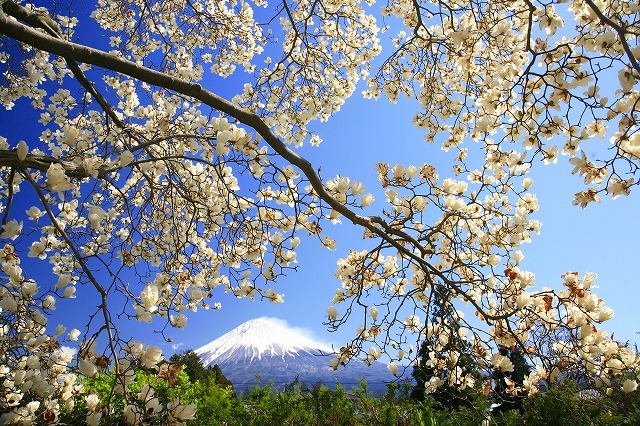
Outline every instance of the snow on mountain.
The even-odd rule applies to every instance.
[[[338,382],[348,388],[356,385],[364,377],[372,390],[384,390],[384,383],[394,379],[384,364],[376,363],[369,367],[359,360],[355,360],[335,371],[328,364],[333,356],[331,348],[310,338],[302,332],[290,327],[286,322],[273,318],[263,317],[248,321],[213,341],[195,350],[200,357],[204,366],[218,365],[226,377],[238,388],[245,388],[255,383],[258,373],[261,377],[260,385],[271,379],[276,386],[280,387],[297,379],[310,385],[320,381],[330,386]]]
[[[256,360],[261,360],[263,356],[284,358],[288,356],[294,357],[302,353],[317,355],[331,353],[332,349],[310,339],[301,333],[291,328],[283,321],[275,318],[261,317],[246,322],[215,340],[195,351],[201,358],[204,365],[219,364],[227,360],[240,358],[249,362]]]

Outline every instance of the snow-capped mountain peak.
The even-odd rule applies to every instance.
[[[326,354],[333,352],[330,348],[305,336],[302,332],[288,326],[286,322],[275,318],[261,317],[246,322],[215,340],[195,350],[202,360],[204,365],[220,364],[229,359],[237,360],[241,359],[249,362],[260,360],[264,357],[275,357],[284,358],[288,356],[294,357],[304,353],[314,355]]]
[[[269,380],[279,387],[297,380],[309,384],[321,382],[331,386],[338,382],[347,387],[356,386],[362,378],[366,379],[371,390],[385,391],[385,382],[395,379],[383,363],[373,363],[370,367],[360,360],[354,359],[346,366],[334,371],[328,363],[333,357],[331,348],[310,338],[309,333],[289,326],[286,322],[275,318],[262,317],[246,322],[215,340],[195,350],[204,366],[218,366],[237,389],[247,388],[258,381],[263,385]]]

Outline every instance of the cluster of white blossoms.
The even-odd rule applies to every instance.
[[[4,275],[0,288],[3,327],[1,356],[7,397],[1,408],[10,410],[5,423],[27,423],[37,417],[56,422],[61,406],[69,414],[83,391],[82,382],[73,377],[114,373],[117,391],[127,393],[135,370],[158,371],[164,358],[158,347],[133,344],[118,329],[109,300],[117,300],[124,317],[151,323],[158,319],[177,329],[187,326],[186,310],[221,308],[221,293],[282,303],[284,295],[268,286],[297,262],[298,233],[316,236],[328,247],[336,246],[317,223],[329,212],[312,204],[313,194],[298,188],[306,182],[291,165],[281,166],[269,147],[228,116],[212,117],[201,110],[199,103],[120,75],[103,75],[85,67],[79,71],[103,80],[104,98],[93,93],[77,99],[74,91],[62,87],[49,93],[42,88],[45,82],[60,81],[73,85],[68,65],[40,51],[22,62],[29,73],[1,92],[3,105],[9,109],[21,97],[31,97],[43,127],[39,141],[16,141],[0,138],[2,152],[16,148],[16,169],[2,168],[3,215],[17,218],[3,221],[1,238],[12,243],[5,247]],[[164,53],[169,76],[194,80],[201,78],[200,61],[216,62],[211,71],[226,76],[237,62],[250,69],[249,59],[261,50],[255,41],[261,33],[247,4],[189,5],[162,2],[155,5],[165,22],[155,21],[152,28],[138,25],[143,4],[102,2],[92,15],[103,28],[118,31],[136,28],[137,36],[124,43],[113,40],[124,56],[142,65],[152,61],[160,39],[190,40],[189,49],[218,49],[216,54],[198,58],[188,55],[184,45]],[[103,301],[93,314],[98,320],[88,322],[77,358],[66,350],[63,357],[54,354],[63,331],[47,335],[46,311],[54,309],[59,298],[76,299],[78,286],[92,287]],[[153,397],[142,398],[124,410],[125,421],[136,424],[151,411],[169,416],[171,422],[179,424],[193,417],[193,407],[174,402],[160,408]],[[32,280],[23,279],[18,254],[23,252],[49,266]],[[195,40],[181,32],[188,29],[178,17],[187,7],[202,7],[199,26],[193,27]],[[110,411],[89,394],[85,400],[88,424],[96,424]],[[24,353],[29,354],[29,369],[35,369],[34,360],[47,364],[38,368],[38,386],[14,379],[24,373]],[[11,207],[11,199],[22,190],[34,194],[26,213]],[[108,98],[107,121],[99,109]],[[360,195],[358,186],[349,189],[353,195]],[[68,340],[79,338],[75,329]],[[124,353],[116,350],[126,342]]]
[[[153,2],[149,4],[142,1],[129,1],[118,3],[100,0],[97,7],[90,15],[102,28],[116,34],[124,32],[130,37],[111,36],[111,44],[117,53],[137,62],[153,61],[153,54],[159,51],[164,55],[164,66],[163,71],[186,80],[201,80],[205,71],[204,66],[208,67],[210,72],[222,76],[230,76],[239,65],[248,72],[253,69],[252,58],[263,51],[263,37],[261,27],[255,22],[253,9],[248,2],[200,0],[189,2]],[[202,51],[201,55],[193,55],[198,51]],[[153,15],[153,20],[149,20],[149,15]]]
[[[383,8],[383,14],[401,17],[407,30],[402,44],[370,80],[365,96],[376,98],[383,94],[392,102],[396,102],[400,94],[417,98],[424,109],[414,117],[414,124],[426,130],[425,139],[432,143],[447,134],[442,147],[447,150],[457,147],[469,138],[478,141],[505,143],[518,142],[549,162],[555,162],[559,148],[563,155],[582,157],[591,166],[581,172],[587,185],[596,184],[605,188],[591,188],[576,195],[576,204],[583,206],[599,200],[598,193],[605,191],[615,197],[626,194],[636,180],[617,175],[615,165],[624,162],[634,163],[637,159],[640,130],[635,112],[640,93],[636,88],[640,77],[638,31],[640,7],[633,1],[608,2],[598,1],[552,2],[488,1],[479,15],[475,4],[461,4],[457,1],[435,1],[420,8],[406,0],[397,0]],[[580,144],[610,133],[615,155],[605,155],[598,161],[586,159]],[[437,11],[443,8],[457,12],[445,16]],[[555,145],[553,140],[563,140],[563,145]]]
[[[68,415],[72,413],[80,398],[84,402],[87,425],[98,425],[102,416],[109,416],[110,408],[102,406],[98,394],[82,395],[86,392],[78,375],[92,377],[105,372],[110,363],[109,358],[96,352],[96,345],[84,339],[77,360],[71,345],[82,336],[78,329],[68,331],[64,325],[58,325],[48,333],[48,316],[56,307],[56,297],[48,292],[41,291],[34,281],[30,280],[22,269],[19,255],[11,244],[6,244],[1,253],[0,265],[7,278],[0,286],[0,312],[3,320],[0,326],[0,341],[2,345],[0,373],[1,392],[0,401],[0,423],[5,424],[56,424],[62,412]],[[125,392],[135,377],[135,368],[142,367],[148,371],[161,371],[159,364],[164,358],[160,349],[154,346],[145,346],[141,342],[130,341],[117,360],[117,369],[120,373],[116,392]],[[143,398],[125,407],[124,417],[127,424],[136,425],[151,414],[166,413],[170,424],[183,425],[186,421],[194,418],[195,404],[184,405],[177,400],[163,403],[157,399]],[[147,392],[152,396],[153,388]],[[62,282],[68,279],[61,277]]]
[[[497,349],[520,347],[537,366],[522,386],[510,385],[511,392],[534,394],[542,380],[553,382],[571,366],[583,365],[587,376],[595,378],[603,392],[612,392],[614,387],[626,392],[635,387],[640,366],[627,348],[608,338],[608,334],[597,326],[612,317],[613,311],[591,291],[596,275],[590,272],[581,280],[575,272],[563,275],[564,285],[569,289],[558,292],[549,289],[535,290],[535,275],[518,267],[524,257],[519,248],[540,230],[540,222],[527,217],[539,209],[536,197],[528,191],[533,184],[530,178],[523,179],[521,190],[513,184],[514,173],[522,173],[522,169],[513,166],[513,153],[497,153],[483,170],[473,170],[467,182],[448,178],[439,182],[433,166],[409,167],[380,163],[377,167],[381,184],[385,187],[389,207],[385,231],[393,238],[377,242],[372,250],[351,251],[347,257],[338,260],[336,275],[340,282],[327,313],[330,325],[339,326],[356,303],[369,307],[371,312],[357,329],[354,340],[336,355],[331,364],[336,368],[356,356],[369,363],[381,357],[378,348],[392,347],[399,350],[398,355],[388,352],[390,370],[394,371],[407,352],[412,353],[414,343],[426,340],[430,342],[430,351],[425,366],[440,371],[426,386],[429,393],[441,386],[474,387],[475,379],[462,371],[458,363],[463,348],[451,349],[461,341],[466,342],[477,365],[488,370],[513,371],[513,364]],[[564,341],[560,337],[552,354],[535,344],[543,336],[555,339],[561,329],[574,338]],[[445,317],[433,323],[432,313],[434,298],[442,299],[455,320]],[[477,313],[474,320],[465,320],[464,313],[454,307],[457,302],[469,306]],[[422,222],[424,216],[433,217],[438,212],[441,216],[431,227]],[[412,313],[406,317],[397,314],[409,308]],[[623,358],[632,362],[621,365],[617,361]],[[478,329],[477,320],[486,326]],[[381,294],[385,302],[379,305]],[[385,309],[379,316],[380,305]]]
[[[330,328],[344,325],[359,305],[364,311],[353,342],[335,352],[334,368],[357,356],[369,364],[387,355],[392,374],[417,356],[412,346],[426,338],[435,343],[425,362],[444,372],[426,385],[430,392],[444,385],[474,387],[474,379],[459,368],[462,348],[450,349],[454,342],[465,341],[479,364],[505,373],[514,367],[499,350],[517,346],[539,364],[519,391],[535,394],[537,382],[561,377],[569,366],[581,365],[603,390],[636,391],[638,364],[635,354],[597,327],[614,314],[592,291],[595,275],[565,274],[563,291],[535,290],[535,274],[524,269],[522,248],[542,226],[533,216],[540,207],[527,174],[537,159],[549,165],[565,154],[588,188],[576,194],[574,204],[585,207],[605,193],[614,198],[629,194],[638,181],[634,174],[622,175],[620,164],[637,171],[640,129],[638,125],[640,5],[631,0],[523,1],[393,0],[381,7],[382,20],[394,21],[393,47],[376,72],[371,69],[382,49],[374,2],[298,0],[269,7],[266,1],[98,1],[90,16],[105,34],[103,51],[69,43],[82,40],[73,30],[82,23],[74,16],[47,16],[47,11],[6,1],[0,12],[0,33],[22,45],[3,44],[0,53],[1,103],[8,110],[29,101],[41,130],[38,139],[15,128],[0,136],[1,255],[0,298],[0,405],[5,423],[57,422],[62,408],[69,413],[82,400],[89,425],[111,414],[96,395],[85,395],[81,377],[114,376],[114,391],[128,394],[137,369],[161,373],[165,357],[158,347],[133,340],[118,329],[118,321],[134,319],[158,325],[163,334],[187,326],[187,312],[221,307],[222,293],[277,303],[285,301],[275,282],[298,263],[297,247],[309,236],[333,251],[338,243],[322,230],[327,223],[352,222],[373,247],[351,251],[338,261],[336,276],[339,286],[327,311]],[[342,175],[322,181],[316,167],[293,151],[306,141],[316,146],[322,138],[307,129],[312,121],[330,119],[367,78],[365,97],[396,102],[405,95],[421,105],[412,122],[425,132],[425,139],[456,155],[452,170],[441,178],[433,165],[376,164],[384,207],[379,215],[362,216],[375,202],[361,181]],[[195,407],[176,401],[160,403],[153,387],[128,396],[123,418],[132,425],[149,413],[164,415],[168,423],[181,424],[193,417]],[[81,303],[81,286],[100,300],[87,323],[67,332],[64,324],[50,331],[46,314],[63,303]],[[246,72],[232,103],[210,89],[240,68]],[[584,145],[608,136],[612,153],[588,155]],[[557,340],[550,352],[530,343],[535,335]],[[437,298],[449,314],[434,320],[431,312]],[[45,266],[27,277],[20,262]],[[81,338],[77,355],[63,345]],[[465,320],[463,309],[476,312]]]
[[[296,0],[285,7],[287,14],[283,13],[277,18],[281,28],[275,29],[282,39],[278,49],[273,51],[267,47],[264,67],[257,69],[255,83],[245,85],[243,94],[236,97],[234,101],[252,111],[258,112],[268,126],[287,143],[300,147],[310,135],[307,126],[313,120],[326,121],[341,108],[345,101],[355,92],[358,81],[368,76],[371,62],[381,51],[376,18],[367,10],[367,5],[360,1],[348,0],[322,2],[322,4],[305,0]],[[322,140],[317,134],[310,138],[311,145],[318,145]]]

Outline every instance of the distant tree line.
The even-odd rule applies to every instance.
[[[434,426],[517,426],[521,425],[554,426],[640,425],[640,403],[633,393],[616,392],[609,395],[586,391],[573,379],[564,379],[544,393],[525,398],[512,395],[505,386],[495,385],[490,394],[485,395],[480,385],[457,394],[449,386],[442,386],[437,392],[419,392],[419,387],[429,380],[429,370],[415,368],[414,375],[420,382],[389,383],[385,395],[377,396],[368,388],[366,380],[349,390],[337,383],[333,389],[322,383],[307,384],[296,379],[280,390],[270,382],[263,386],[255,385],[245,392],[236,393],[231,383],[217,366],[205,368],[194,351],[188,350],[171,357],[160,374],[139,372],[129,385],[141,399],[147,398],[147,415],[141,419],[145,425],[171,425],[173,420],[153,411],[153,406],[177,398],[185,405],[194,404],[198,407],[194,417],[187,425],[266,426],[280,425],[345,426],[429,425]],[[85,425],[88,412],[101,413],[100,425],[118,425],[127,422],[126,401],[122,395],[112,392],[114,386],[106,376],[99,376],[82,381],[88,395],[98,395],[96,400],[85,396],[76,398],[74,407],[67,406],[59,420],[68,425]],[[505,377],[516,382],[525,376],[527,365],[524,357],[518,351],[504,348],[504,353],[508,355],[514,364],[514,371]],[[504,378],[495,376],[491,380],[505,383]],[[150,388],[156,389],[153,395],[146,394]],[[40,419],[36,424],[47,424],[46,419]],[[111,406],[109,414],[100,412]]]

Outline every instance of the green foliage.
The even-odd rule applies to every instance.
[[[259,426],[286,425],[312,425],[316,426],[359,425],[355,416],[355,407],[344,388],[338,385],[333,390],[323,384],[318,383],[309,388],[306,384],[300,383],[296,381],[286,386],[283,391],[275,389],[272,382],[267,383],[264,387],[254,386],[247,395],[242,398],[243,413],[237,418],[238,424]]]
[[[309,421],[303,408],[304,399],[297,387],[291,388],[283,392],[279,391],[273,387],[273,383],[269,382],[264,387],[254,386],[244,400],[244,420],[242,424],[257,426],[269,426],[274,424],[283,425],[292,425],[305,424]]]
[[[205,380],[210,381],[218,385],[222,388],[231,388],[232,393],[234,396],[233,385],[229,379],[225,377],[218,365],[205,368],[202,364],[200,357],[191,349],[184,350],[185,351],[172,355],[169,360],[171,364],[176,364],[181,365],[191,381],[193,382]]]
[[[221,386],[216,383],[214,377],[206,377],[194,383],[195,399],[192,401],[197,404],[198,410],[196,413],[196,419],[190,422],[189,425],[199,426],[223,424],[224,421],[229,425],[237,424],[234,422],[242,412],[242,408],[235,395],[233,388],[229,386]]]
[[[395,386],[391,385],[383,398],[379,399],[374,397],[368,389],[366,381],[362,380],[359,387],[354,389],[357,400],[359,417],[363,420],[364,424],[371,425],[410,425],[413,409],[413,404],[408,403],[406,398],[400,399],[397,395],[397,390]]]
[[[477,363],[471,355],[471,348],[469,342],[457,334],[459,324],[454,307],[439,292],[435,292],[433,301],[432,318],[433,323],[445,330],[448,338],[444,346],[436,335],[423,341],[418,352],[419,363],[414,366],[412,376],[415,381],[415,385],[411,393],[411,397],[419,401],[423,401],[427,397],[425,393],[425,385],[434,375],[446,382],[429,396],[443,407],[455,411],[463,407],[472,408],[474,401],[474,396],[481,381],[481,375]],[[475,378],[475,387],[467,387],[461,390],[459,385],[450,385],[447,381],[448,369],[438,370],[434,367],[429,365],[430,353],[434,354],[436,359],[444,360],[453,352],[459,354],[455,367],[460,367],[462,377],[469,374]]]
[[[223,374],[219,366],[217,364],[212,368],[208,368],[207,370],[209,374],[213,379],[215,383],[224,388],[231,388],[233,391],[233,385],[231,381]],[[235,392],[232,393],[235,395]]]
[[[488,409],[489,403],[487,399],[483,397],[474,397],[474,403],[467,406],[462,406],[457,409],[453,409],[450,407],[445,407],[438,401],[430,395],[426,395],[422,401],[416,402],[413,400],[414,405],[411,419],[409,424],[420,426],[477,426],[482,425],[484,420],[488,418]]]
[[[128,384],[129,395],[137,395],[146,384],[153,387],[155,396],[165,405],[169,402],[178,399],[185,404],[196,404],[198,408],[195,420],[190,421],[188,425],[206,425],[227,423],[231,425],[241,409],[232,387],[224,387],[217,384],[215,375],[208,374],[198,380],[192,380],[185,369],[177,370],[175,374],[170,380],[160,378],[155,373],[138,370],[133,381]],[[94,394],[99,395],[101,407],[110,407],[109,416],[102,415],[101,425],[118,425],[123,424],[123,412],[125,405],[129,403],[121,393],[115,391],[113,375],[108,373],[89,378],[85,378],[82,383],[87,395]],[[74,399],[74,410],[64,410],[61,416],[61,421],[70,425],[86,425],[86,405],[84,397]],[[166,420],[162,413],[144,420],[146,425],[165,424]]]
[[[514,368],[512,372],[503,372],[498,370],[494,370],[493,375],[495,386],[493,396],[496,402],[500,404],[495,411],[502,412],[506,412],[512,410],[521,410],[523,402],[526,396],[515,393],[512,388],[507,383],[505,379],[509,379],[516,388],[522,386],[525,377],[531,372],[531,368],[522,352],[518,349],[500,348],[500,354],[509,358]]]
[[[616,391],[609,397],[590,391],[585,391],[574,381],[566,380],[551,388],[546,393],[536,395],[523,401],[521,410],[489,411],[490,401],[479,393],[471,394],[470,405],[454,408],[443,404],[430,394],[419,401],[411,397],[413,386],[410,382],[389,384],[386,394],[379,396],[373,395],[365,381],[349,391],[338,384],[332,389],[321,383],[309,386],[296,380],[282,390],[275,388],[271,381],[264,386],[254,385],[247,394],[236,397],[232,387],[217,383],[218,376],[211,370],[201,378],[193,380],[185,369],[177,370],[171,380],[160,378],[152,372],[138,371],[129,387],[135,396],[146,384],[154,386],[156,396],[165,402],[178,398],[186,404],[197,404],[196,419],[187,422],[189,426],[221,425],[234,426],[474,426],[482,425],[499,426],[607,426],[640,424],[640,403],[635,395]],[[126,402],[121,394],[114,392],[113,379],[109,373],[82,381],[87,393],[99,395],[102,406],[111,406],[111,415],[102,417],[101,424],[108,425],[124,424],[122,412]],[[69,425],[86,425],[86,406],[84,398],[77,397],[73,411],[62,413],[60,420]],[[159,415],[144,419],[144,424],[155,425],[165,424],[167,419]],[[514,368],[516,378],[524,372]]]
[[[307,407],[314,416],[315,419],[314,424],[321,425],[345,425],[354,424],[354,420],[355,408],[353,403],[343,387],[337,384],[333,390],[321,383],[316,383],[308,390],[307,397]]]
[[[182,352],[172,355],[169,360],[172,364],[181,364],[188,375],[191,381],[194,381],[203,379],[209,375],[208,371],[203,365],[198,355],[193,350],[189,349]]]
[[[547,426],[610,426],[628,424],[639,424],[627,422],[628,417],[619,411],[620,404],[610,398],[601,396],[597,392],[581,390],[575,381],[567,380],[549,389],[546,393],[533,396],[524,401],[522,412],[513,410],[495,414],[492,424],[500,426],[532,425]]]

